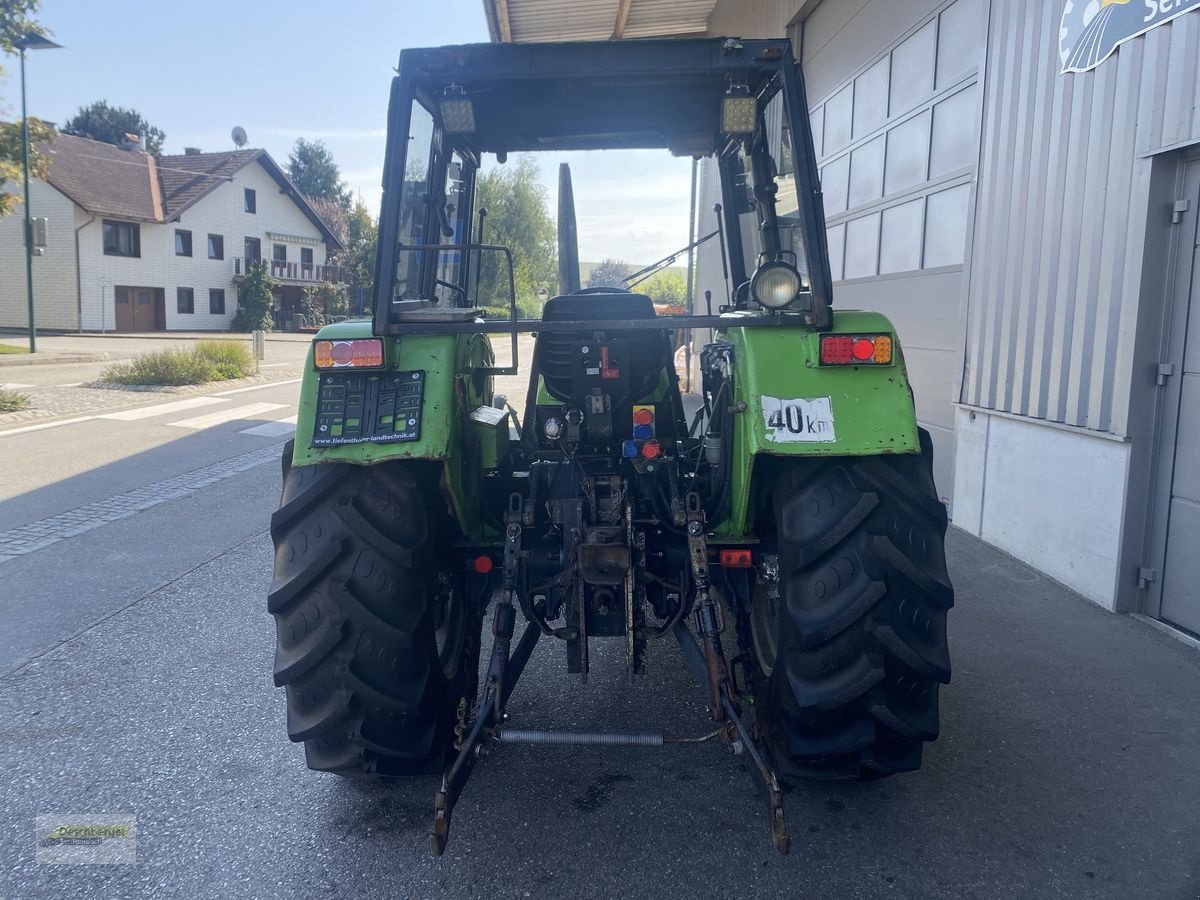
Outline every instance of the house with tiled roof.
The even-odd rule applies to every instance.
[[[342,245],[337,235],[264,149],[208,153],[189,148],[183,155],[150,156],[130,141],[123,147],[59,133],[43,150],[50,162],[44,179],[30,180],[31,215],[47,219],[47,247],[33,260],[37,326],[41,329],[71,331],[227,330],[237,310],[237,289],[252,262],[267,261],[275,280],[276,324],[280,329],[298,326],[304,292],[317,283],[342,281],[340,268],[327,262]],[[24,328],[27,324],[25,271],[21,215],[0,218],[0,328]]]

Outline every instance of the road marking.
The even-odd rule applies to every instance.
[[[113,419],[118,413],[90,415],[63,419],[15,428],[0,430],[0,438],[12,436],[91,421],[101,418]],[[302,378],[296,378],[265,383],[226,391],[198,399],[208,402],[221,402],[213,399],[250,391],[261,390],[277,386],[299,383]],[[141,412],[145,410],[156,410],[146,415],[159,415],[158,409],[171,404],[161,404],[157,407],[140,407],[135,410],[129,410],[124,412]],[[270,408],[276,408],[282,404],[269,404]]]
[[[193,494],[215,483],[242,473],[265,463],[278,462],[281,446],[276,443],[185,473],[153,483],[0,533],[0,564],[9,559],[36,551],[152,507]]]
[[[273,410],[283,408],[286,404],[272,403],[257,403],[244,406],[224,409],[194,418],[168,423],[169,426],[192,429],[204,429],[233,421],[258,417],[262,414]]]
[[[179,412],[199,407],[228,402],[222,399],[214,397],[197,397],[188,399],[98,415],[97,418],[121,421],[135,421],[152,417]]]
[[[279,437],[292,434],[295,430],[297,416],[293,415],[284,419],[265,423],[242,430],[238,433],[249,435],[267,437]]]
[[[94,420],[96,416],[84,416],[16,428],[0,431],[0,437],[5,437],[48,429],[66,425],[90,421]]]
[[[23,389],[37,387],[33,384],[19,383],[0,383],[0,389],[13,390]]]
[[[258,385],[230,390],[213,394],[212,396],[221,397],[274,387],[298,383],[303,380],[300,378],[295,378],[265,383]]]

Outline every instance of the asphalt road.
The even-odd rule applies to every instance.
[[[205,897],[255,896],[638,897],[1200,897],[1200,654],[1137,621],[1110,615],[974,540],[954,532],[949,546],[959,601],[950,621],[956,680],[943,694],[943,733],[918,774],[862,785],[807,785],[787,799],[794,851],[781,858],[770,847],[764,810],[737,761],[718,744],[663,750],[500,747],[482,761],[457,810],[446,857],[430,859],[427,838],[436,779],[356,784],[306,770],[301,749],[285,740],[283,692],[272,687],[273,625],[264,605],[272,561],[266,525],[279,491],[278,453],[287,423],[270,436],[243,433],[294,415],[295,384],[259,388],[196,407],[128,420],[96,419],[0,437],[0,677],[0,896]],[[540,645],[509,706],[514,726],[704,733],[703,698],[673,645],[654,646],[648,675],[627,689],[619,643],[596,642],[590,684],[566,675],[560,646]],[[33,821],[37,815],[81,812],[136,815],[138,862],[127,866],[57,866],[36,863]],[[247,406],[261,411],[202,427],[177,423]],[[167,483],[174,499],[139,508],[147,484]]]

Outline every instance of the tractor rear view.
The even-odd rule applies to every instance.
[[[931,441],[917,426],[899,338],[886,318],[875,313],[833,310],[823,214],[801,77],[788,41],[714,39],[557,45],[483,45],[404,51],[393,86],[372,319],[330,325],[315,336],[302,389],[296,441],[285,451],[283,499],[272,520],[276,571],[268,603],[277,625],[276,685],[287,686],[288,736],[304,744],[309,767],[350,777],[442,774],[431,831],[434,853],[444,851],[454,806],[486,743],[663,746],[664,735],[549,731],[506,719],[504,708],[539,638],[561,643],[569,672],[586,679],[596,642],[618,642],[630,677],[648,677],[647,654],[656,641],[677,642],[708,701],[709,717],[763,790],[776,849],[788,850],[781,785],[807,778],[868,779],[919,768],[923,744],[938,736],[938,686],[950,680],[945,618],[953,600],[943,547],[947,517],[933,485]],[[712,158],[721,177],[716,236],[727,278],[717,309],[659,318],[648,296],[615,288],[580,290],[568,178],[560,185],[560,285],[538,320],[519,317],[511,249],[482,240],[474,184],[484,156],[522,152],[628,148]],[[701,384],[684,394],[673,364],[672,331],[711,336],[699,352]],[[515,375],[521,332],[536,333],[521,414],[493,393],[495,377]],[[496,365],[492,339],[511,345],[512,365]]]

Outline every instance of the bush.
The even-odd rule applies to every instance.
[[[273,299],[272,290],[274,282],[270,275],[267,263],[262,261],[248,265],[247,274],[240,286],[238,293],[239,308],[231,324],[232,331],[251,332],[257,330],[271,331],[273,326]]]
[[[0,390],[0,412],[14,412],[28,408],[30,404],[28,397],[15,391],[7,390]]]
[[[217,379],[232,379],[244,377],[254,371],[255,361],[251,352],[243,343],[226,340],[202,340],[197,342],[194,352],[197,357],[211,364],[217,375]]]
[[[247,348],[233,341],[198,341],[194,348],[187,350],[167,350],[145,354],[128,363],[122,363],[111,366],[101,375],[100,381],[113,384],[173,386],[197,384],[244,377],[254,370],[254,359]]]

